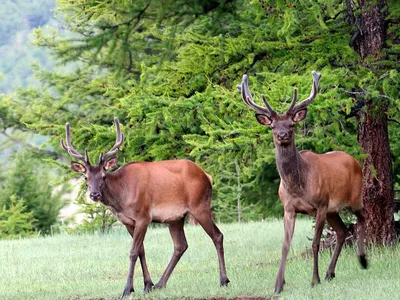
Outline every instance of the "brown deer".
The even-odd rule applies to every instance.
[[[344,207],[350,207],[357,218],[360,230],[357,243],[359,260],[363,268],[368,268],[364,250],[364,219],[362,199],[362,173],[360,165],[356,159],[343,151],[334,151],[323,154],[316,154],[310,151],[298,151],[295,144],[294,135],[294,128],[297,123],[305,119],[307,112],[307,107],[316,97],[321,74],[312,71],[313,81],[312,90],[308,98],[297,104],[297,89],[294,90],[292,103],[286,113],[282,114],[276,113],[268,103],[264,95],[262,97],[265,107],[257,105],[253,100],[249,90],[247,74],[243,76],[242,82],[238,88],[246,105],[256,111],[256,119],[260,124],[271,128],[276,151],[276,162],[281,180],[278,193],[284,208],[284,239],[280,266],[275,286],[275,293],[279,293],[283,290],[285,266],[294,230],[296,213],[301,213],[316,217],[315,232],[312,244],[313,259],[314,263],[313,270],[312,286],[321,282],[318,271],[318,255],[322,231],[326,220],[336,232],[337,242],[332,259],[327,271],[325,279],[329,280],[335,277],[335,267],[348,230],[338,214]]]
[[[146,263],[143,241],[148,227],[151,222],[167,223],[174,245],[173,255],[167,267],[160,280],[153,288],[164,288],[174,268],[188,247],[184,231],[184,219],[187,214],[191,214],[199,223],[211,238],[217,250],[219,265],[221,286],[226,286],[229,282],[226,273],[223,244],[223,235],[213,221],[210,208],[212,192],[212,186],[211,177],[196,164],[188,160],[171,160],[156,162],[133,162],[126,164],[114,172],[108,172],[117,166],[117,160],[116,153],[124,141],[124,137],[120,130],[119,120],[115,117],[116,135],[116,143],[105,155],[101,154],[97,166],[90,163],[87,148],[84,156],[75,150],[71,142],[69,122],[66,126],[66,143],[61,139],[61,146],[73,157],[82,161],[83,163],[72,161],[71,166],[73,170],[83,174],[90,191],[90,198],[94,201],[99,201],[108,207],[125,227],[133,238],[133,242],[130,254],[130,266],[126,284],[122,297],[129,295],[133,290],[133,283],[134,267],[139,256],[143,273],[145,292],[151,291],[153,284]]]

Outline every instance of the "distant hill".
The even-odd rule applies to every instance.
[[[0,58],[0,93],[8,93],[12,92],[19,87],[27,87],[28,85],[35,84],[35,80],[32,76],[31,63],[35,62],[46,68],[51,67],[52,63],[48,54],[42,49],[31,45],[31,33],[34,28],[41,27],[48,25],[54,25],[56,21],[53,16],[53,12],[55,5],[55,0],[3,0],[0,7]]]

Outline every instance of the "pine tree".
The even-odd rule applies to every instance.
[[[352,117],[359,113],[359,90],[368,90],[368,95],[382,95],[389,98],[388,114],[393,120],[398,117],[397,102],[399,77],[396,54],[398,50],[396,24],[391,22],[386,42],[391,48],[385,49],[384,72],[374,72],[363,64],[364,60],[348,45],[354,28],[346,21],[349,17],[346,2],[337,0],[321,1],[212,1],[177,1],[149,2],[145,1],[104,3],[82,0],[78,1],[59,1],[59,15],[67,14],[65,27],[74,33],[68,36],[58,32],[47,36],[43,30],[36,30],[37,44],[51,49],[61,63],[75,63],[74,70],[70,72],[36,70],[37,77],[43,84],[42,88],[20,91],[11,102],[12,116],[33,131],[50,136],[50,142],[60,153],[59,140],[64,131],[64,122],[70,122],[73,129],[73,139],[77,149],[89,148],[91,157],[113,145],[114,136],[112,121],[114,116],[118,116],[127,139],[119,154],[120,161],[189,158],[200,164],[215,180],[216,196],[225,194],[232,182],[218,175],[237,159],[241,172],[243,186],[241,200],[243,206],[257,205],[264,218],[282,211],[277,194],[279,176],[276,170],[274,149],[270,132],[257,124],[252,113],[242,102],[235,89],[243,74],[248,74],[255,100],[264,93],[275,108],[281,112],[286,110],[294,86],[299,88],[300,97],[307,97],[311,84],[310,70],[317,70],[323,74],[319,96],[310,107],[307,119],[297,131],[297,144],[299,149],[306,149],[321,153],[333,150],[343,150],[361,159],[366,157],[357,140],[358,119]],[[395,0],[388,2],[388,19],[397,19],[400,12]],[[395,169],[400,166],[395,156]],[[391,143],[397,146],[397,141],[392,139]]]
[[[0,239],[11,238],[24,237],[30,235],[34,232],[34,224],[35,220],[31,211],[28,211],[22,199],[19,199],[14,195],[10,197],[10,202],[9,207],[3,206],[0,210]]]
[[[38,164],[38,160],[28,151],[23,151],[17,154],[12,164],[9,165],[4,181],[0,183],[2,192],[0,195],[0,207],[8,211],[14,206],[17,211],[21,211],[21,207],[17,205],[16,199],[23,199],[24,212],[30,212],[34,220],[31,222],[34,230],[43,233],[49,233],[51,230],[51,226],[55,224],[57,220],[58,214],[63,204],[61,197],[63,190],[56,192],[52,183],[50,170],[42,164]]]

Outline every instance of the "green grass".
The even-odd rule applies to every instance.
[[[123,290],[129,265],[129,254],[131,239],[123,228],[119,228],[106,235],[62,235],[44,238],[7,241],[0,241],[0,299],[118,299]],[[283,230],[282,219],[261,223],[219,225],[225,237],[225,251],[228,276],[232,283],[226,288],[219,287],[218,263],[215,249],[210,239],[200,227],[185,226],[189,247],[171,276],[166,288],[143,295],[143,280],[139,263],[137,263],[134,282],[135,292],[130,298],[143,298],[160,299],[253,296],[272,297],[275,279],[279,264]],[[398,299],[400,287],[400,246],[391,249],[379,248],[369,249],[370,269],[361,271],[354,249],[350,248],[344,250],[340,256],[336,271],[336,278],[330,282],[325,282],[314,288],[310,288],[312,273],[312,259],[301,259],[301,253],[312,244],[307,238],[312,236],[312,222],[301,218],[296,224],[295,234],[286,270],[286,285],[280,299]],[[158,281],[172,255],[173,245],[167,228],[153,228],[148,231],[145,242],[147,261],[154,284]],[[320,258],[320,276],[323,278],[330,259],[329,251],[325,251]]]

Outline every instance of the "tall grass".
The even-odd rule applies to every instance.
[[[118,299],[124,287],[129,264],[129,255],[131,239],[122,227],[108,234],[98,235],[63,235],[34,239],[26,239],[0,242],[0,299]],[[170,278],[166,289],[154,291],[148,294],[143,294],[143,280],[139,262],[136,267],[134,284],[135,292],[130,299],[142,298],[161,299],[254,296],[272,297],[276,274],[278,269],[283,232],[282,219],[260,223],[219,225],[225,237],[224,241],[228,276],[231,282],[228,288],[219,287],[218,265],[216,251],[210,239],[200,227],[186,226],[186,233],[189,247]],[[330,282],[325,282],[314,288],[310,288],[312,272],[312,260],[301,258],[301,253],[312,244],[307,238],[312,236],[312,222],[301,218],[296,224],[295,234],[286,271],[286,285],[281,299],[399,299],[400,281],[400,248],[369,248],[370,269],[361,271],[353,248],[344,249],[339,259],[335,279]],[[154,284],[160,278],[172,254],[173,245],[167,228],[158,228],[149,229],[145,241],[146,255],[149,268]],[[320,257],[320,277],[324,277],[331,255],[326,251]]]

